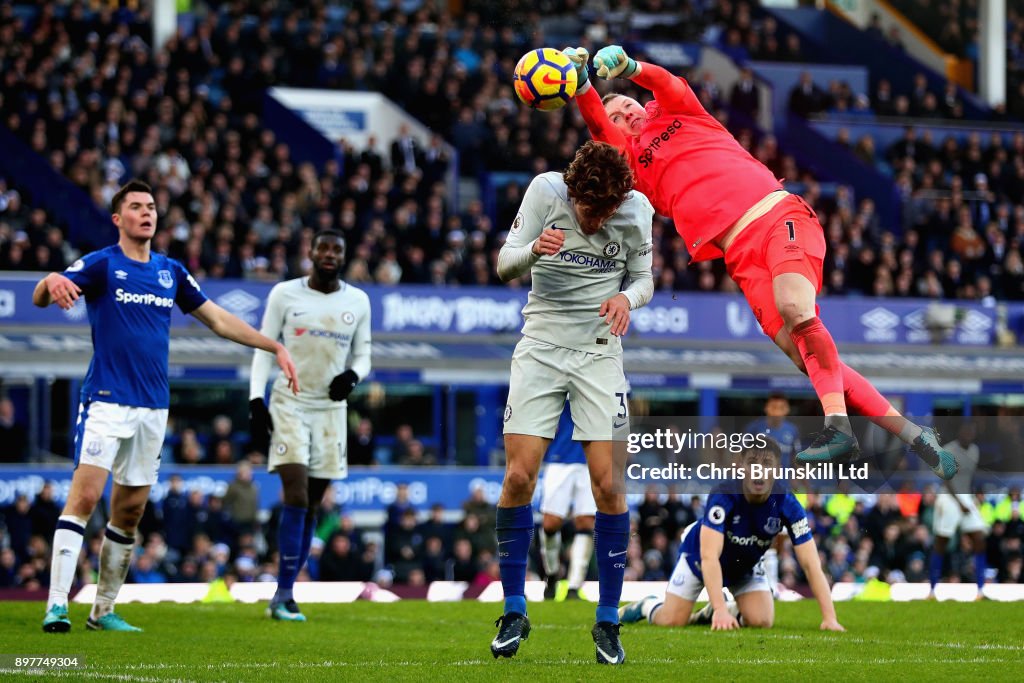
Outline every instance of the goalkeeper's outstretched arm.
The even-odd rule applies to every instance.
[[[663,112],[676,113],[692,113],[694,105],[703,111],[684,79],[675,76],[662,67],[651,63],[635,60],[629,57],[621,46],[611,45],[600,49],[593,59],[599,76],[606,79],[626,78],[652,92]]]

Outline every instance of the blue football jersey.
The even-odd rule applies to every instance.
[[[785,420],[777,427],[770,427],[766,418],[760,418],[749,423],[745,429],[746,433],[755,434],[764,434],[775,440],[780,447],[782,455],[781,467],[790,466],[791,460],[802,448],[799,430],[795,424]]]
[[[94,351],[81,393],[82,402],[100,401],[145,408],[167,408],[169,403],[168,365],[171,312],[175,303],[187,315],[207,301],[198,284],[178,261],[153,252],[148,263],[144,263],[129,259],[117,244],[81,257],[64,271],[64,275],[81,288],[87,307]]]
[[[792,493],[772,493],[764,504],[751,504],[742,494],[728,493],[717,490],[708,497],[704,517],[690,528],[680,546],[680,559],[685,559],[694,573],[703,579],[700,564],[700,532],[704,525],[725,534],[723,550],[720,558],[724,587],[743,582],[750,576],[755,566],[772,544],[776,536],[786,527],[795,546],[811,541],[811,530],[803,507]]]
[[[548,463],[574,464],[581,463],[587,463],[581,443],[572,439],[574,426],[568,401],[566,402],[560,418],[555,436],[546,452],[544,460]]]

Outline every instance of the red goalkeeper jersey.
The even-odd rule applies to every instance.
[[[632,80],[653,92],[655,99],[645,106],[646,116],[640,136],[628,138],[609,121],[598,94],[593,88],[577,97],[578,105],[594,139],[614,145],[627,152],[636,180],[636,188],[645,194],[659,213],[672,218],[678,232],[683,238],[694,262],[721,257],[722,253],[712,242],[756,203],[782,186],[770,170],[750,155],[716,119],[706,112],[684,79],[674,76],[657,65],[642,63],[642,72]]]

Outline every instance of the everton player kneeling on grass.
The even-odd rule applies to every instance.
[[[621,664],[626,656],[619,641],[618,613],[629,535],[629,516],[625,500],[623,463],[613,461],[613,437],[627,422],[627,387],[623,371],[621,337],[628,330],[630,311],[646,304],[653,293],[651,232],[653,209],[644,195],[633,190],[633,177],[625,159],[613,146],[590,141],[579,150],[565,173],[548,172],[532,180],[498,259],[498,275],[506,282],[530,272],[533,284],[524,310],[523,336],[513,354],[504,429],[507,464],[496,519],[498,556],[506,605],[490,650],[494,656],[513,657],[531,630],[526,612],[525,575],[534,526],[532,499],[542,458],[554,435],[565,401],[569,399],[574,439],[583,443],[597,509],[594,528],[600,591],[595,625],[592,631],[598,663]]]
[[[803,508],[793,494],[779,492],[771,479],[756,480],[745,477],[742,482],[742,493],[737,493],[739,482],[725,483],[709,496],[704,517],[684,531],[677,564],[669,581],[665,599],[650,596],[620,609],[621,622],[631,623],[646,619],[649,623],[662,626],[683,626],[689,624],[711,624],[712,630],[730,630],[744,626],[770,628],[774,620],[774,606],[771,588],[764,571],[763,556],[784,527],[789,531],[799,563],[822,612],[821,630],[845,631],[837,620],[828,582],[822,570],[817,549]],[[744,452],[742,464],[749,473],[751,464],[758,463],[768,467],[778,467],[781,459],[780,449],[774,440],[767,439],[765,447],[754,447]],[[692,615],[694,604],[706,586],[710,602],[702,610]],[[737,601],[726,603],[723,591],[727,586]]]

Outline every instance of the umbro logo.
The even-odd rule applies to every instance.
[[[115,275],[116,279],[121,280],[126,280],[127,278],[127,274],[125,271],[118,269],[119,270],[115,270]]]

